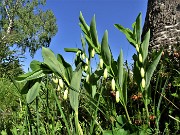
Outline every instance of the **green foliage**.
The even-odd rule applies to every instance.
[[[13,45],[15,44],[25,52],[26,48],[28,48],[32,56],[33,56],[37,49],[38,49],[43,46],[47,47],[50,43],[51,39],[51,37],[55,35],[57,31],[56,20],[51,10],[43,11],[41,10],[40,6],[45,4],[44,1],[42,5],[42,0],[34,0],[30,2],[30,1],[25,0],[25,1],[21,0],[17,1],[7,1],[3,0],[1,6],[0,5],[1,11],[1,17],[2,15],[1,22],[1,28],[2,28],[0,32],[1,34],[1,44],[4,43],[9,45]]]
[[[138,15],[135,23],[133,23],[133,30],[128,29],[118,24],[114,24],[116,28],[125,34],[130,44],[134,46],[137,52],[133,57],[134,61],[134,65],[132,67],[132,72],[124,61],[122,49],[117,60],[113,59],[113,55],[108,42],[108,31],[106,30],[102,38],[101,43],[98,40],[98,34],[96,28],[95,15],[92,19],[89,27],[80,11],[80,26],[83,33],[81,36],[82,48],[65,48],[64,51],[69,52],[76,53],[75,62],[75,71],[69,63],[67,63],[61,54],[55,55],[50,49],[43,47],[42,50],[42,54],[44,61],[40,62],[35,60],[31,62],[30,66],[32,71],[17,77],[16,81],[25,83],[20,92],[22,97],[26,96],[22,104],[19,105],[21,109],[17,111],[20,112],[21,116],[17,116],[12,120],[16,122],[16,127],[11,125],[11,128],[3,127],[2,129],[2,133],[6,133],[9,128],[9,132],[16,134],[22,133],[43,134],[77,134],[81,135],[86,134],[100,134],[109,135],[130,134],[134,135],[139,134],[156,134],[163,133],[167,134],[179,132],[179,116],[173,112],[179,111],[179,108],[173,101],[179,100],[178,90],[170,94],[171,102],[166,96],[166,90],[168,85],[169,77],[163,78],[160,74],[164,71],[157,66],[161,59],[162,51],[154,53],[150,58],[148,52],[150,34],[149,30],[143,40],[141,42],[141,14]],[[94,57],[91,53],[95,50],[95,58],[99,57],[104,63],[99,63],[96,69],[92,71],[92,60]],[[178,87],[178,81],[175,77],[173,86]],[[162,123],[162,120],[165,116],[169,118]],[[168,112],[163,110],[168,108]],[[17,119],[20,117],[19,122]]]
[[[104,62],[107,66],[111,66],[111,54],[108,43],[108,34],[107,30],[104,34],[102,41],[101,50],[101,52],[102,58]]]
[[[30,1],[26,0],[19,0],[15,1],[11,0],[2,0],[0,6],[0,17],[1,15],[0,22],[0,44],[1,48],[0,55],[0,73],[7,72],[11,72],[7,74],[9,74],[13,77],[18,75],[22,73],[21,64],[20,66],[20,61],[23,60],[25,51],[29,50],[31,56],[34,56],[35,52],[40,48],[43,46],[48,47],[49,47],[51,40],[52,37],[57,33],[57,29],[56,20],[52,11],[50,10],[44,11],[40,8],[45,5],[45,1],[43,0],[34,0]],[[17,74],[11,74],[16,70],[17,70]]]
[[[81,62],[77,67],[73,74],[70,85],[74,90],[70,90],[70,103],[72,107],[76,114],[77,112],[78,114],[79,99],[78,95],[79,96],[80,89],[80,85],[82,73]],[[78,91],[73,91],[76,90]]]

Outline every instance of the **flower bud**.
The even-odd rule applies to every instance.
[[[86,82],[89,83],[89,73],[86,77]]]
[[[144,68],[141,68],[140,71],[141,77],[144,78],[145,74]]]
[[[145,88],[145,80],[146,79],[142,78],[142,83],[141,81],[142,88]]]
[[[94,47],[91,51],[91,57],[93,58],[95,56],[95,52]]]
[[[116,91],[116,102],[118,103],[120,101],[119,96],[119,91]]]
[[[62,79],[59,79],[59,82],[60,88],[63,88],[64,85]]]
[[[57,87],[57,92],[60,92],[60,88],[61,89],[59,85]]]
[[[85,56],[84,52],[81,56],[81,57],[84,61],[85,58]]]
[[[85,65],[84,69],[85,73],[88,69],[88,65]]]
[[[114,77],[111,82],[111,88],[113,92],[115,89],[115,82]]]
[[[52,78],[53,82],[57,84],[58,83],[58,79],[56,78]]]
[[[139,62],[143,63],[141,62],[143,62],[142,56],[143,55],[139,54]]]
[[[89,61],[87,57],[86,59],[86,63],[88,66]]]
[[[64,100],[66,100],[68,95],[68,90],[67,88],[64,92],[64,97],[63,95]]]
[[[107,68],[105,68],[104,73],[104,79],[108,78],[107,77],[107,73],[108,75],[107,70]]]
[[[139,52],[139,48],[138,44],[136,44],[136,48],[137,52]]]
[[[104,59],[100,58],[100,63],[99,63],[101,70],[103,67],[103,60]]]
[[[81,52],[82,51],[77,51],[76,54],[76,56],[80,56],[79,55]]]

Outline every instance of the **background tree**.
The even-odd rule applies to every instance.
[[[49,47],[51,39],[57,32],[56,18],[51,10],[44,11],[40,8],[45,5],[46,1],[44,0],[1,0],[0,7],[0,45],[2,49],[1,48],[0,55],[0,60],[1,68],[4,63],[6,63],[6,65],[11,63],[11,65],[14,60],[16,61],[20,61],[19,59],[28,49],[29,51],[31,56],[33,57],[36,51],[43,46],[45,47]]]

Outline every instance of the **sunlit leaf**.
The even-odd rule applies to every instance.
[[[83,52],[85,52],[86,47],[86,43],[84,38],[82,34],[81,35],[81,41],[83,49]]]
[[[146,75],[146,85],[145,89],[148,89],[150,82],[152,76],[158,64],[162,54],[162,50],[158,52],[155,58],[149,67],[148,67]]]
[[[31,60],[30,67],[33,71],[40,69],[41,63],[41,62],[34,60],[32,62]]]
[[[115,24],[114,26],[123,33],[124,33],[126,37],[130,44],[134,46],[135,47],[136,42],[134,38],[133,32],[127,28],[125,28],[119,24]]]
[[[65,68],[57,59],[54,54],[50,49],[43,47],[42,50],[42,55],[44,59],[44,63],[56,74],[58,75],[69,85],[68,77],[67,79],[65,73]]]
[[[80,50],[77,48],[64,48],[64,51],[68,52],[72,52],[76,53]]]
[[[87,36],[89,33],[89,29],[90,29],[86,22],[85,22],[84,18],[82,14],[82,12],[80,12],[80,14],[79,18],[80,22],[83,27],[84,31],[84,32]],[[82,27],[81,26],[81,28],[82,28]]]
[[[37,81],[29,90],[26,96],[26,99],[27,103],[31,103],[38,95],[40,90],[40,84],[41,86],[40,82]]]
[[[75,112],[78,112],[79,100],[78,95],[79,97],[80,87],[80,86],[82,74],[81,62],[77,67],[75,71],[74,70],[70,85],[72,89],[70,89],[70,102],[71,106]]]
[[[126,70],[124,69],[123,82],[123,87],[122,91],[124,99],[124,102],[126,106],[127,104],[127,79],[128,75]]]
[[[44,70],[39,69],[34,71],[18,76],[16,79],[16,81],[23,82],[23,81],[27,81],[35,79],[40,78],[46,75],[45,74],[43,71]]]
[[[98,39],[96,27],[95,15],[94,15],[91,22],[90,26],[90,30],[91,36],[93,43],[97,49],[98,47]]]
[[[137,43],[140,44],[141,40],[141,17],[142,19],[141,15],[142,17],[141,12],[136,19],[136,35]]]
[[[123,64],[124,62],[123,57],[123,53],[122,49],[121,49],[118,59],[118,72],[117,76],[118,80],[118,83],[121,88],[123,87],[123,71],[124,69]]]
[[[28,80],[21,90],[21,94],[27,94],[29,90],[37,81],[38,80],[30,80],[29,82]]]
[[[65,68],[65,75],[67,79],[68,77],[69,83],[72,77],[72,73],[73,71],[71,65],[65,61],[62,55],[58,54],[57,56],[57,60],[62,64],[63,64],[63,65]]]
[[[110,50],[108,43],[108,34],[107,30],[106,30],[103,37],[101,44],[101,52],[102,58],[104,62],[107,66],[110,66],[111,64],[111,56],[112,58]]]
[[[150,37],[150,29],[146,34],[141,45],[141,48],[143,56],[143,64],[146,59],[148,54],[148,50]]]
[[[85,34],[85,38],[89,46],[90,47],[95,49],[98,55],[100,52],[100,50],[95,46],[90,38],[86,35]]]

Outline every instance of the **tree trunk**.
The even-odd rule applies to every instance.
[[[164,52],[168,52],[170,54],[174,54],[172,53],[177,52],[180,56],[180,48],[179,50],[180,42],[180,0],[148,0],[147,12],[146,15],[145,22],[143,30],[143,36],[150,28],[151,33],[150,44],[150,52],[152,52],[154,50],[158,50],[161,48],[165,49],[164,50]]]

